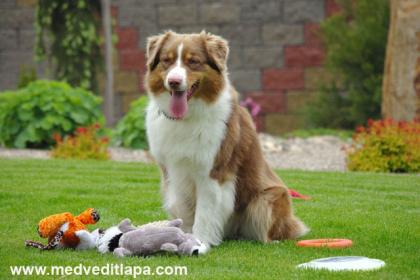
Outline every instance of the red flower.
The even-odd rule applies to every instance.
[[[54,133],[53,136],[54,141],[57,143],[61,143],[62,139],[61,135],[58,133]]]
[[[85,134],[87,132],[87,128],[83,127],[78,127],[76,130],[77,134]]]

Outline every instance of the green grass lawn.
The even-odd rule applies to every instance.
[[[229,241],[202,257],[181,257],[169,255],[141,258],[134,257],[119,259],[111,255],[101,255],[94,250],[86,251],[63,250],[41,252],[33,248],[24,248],[24,239],[46,241],[39,238],[36,232],[37,222],[45,216],[66,211],[78,213],[89,207],[98,208],[101,214],[101,220],[97,226],[104,228],[115,224],[125,217],[130,217],[135,225],[165,218],[165,214],[161,207],[159,192],[159,172],[156,166],[130,163],[48,160],[14,160],[0,159],[0,231],[2,243],[0,247],[1,279],[12,278],[9,265],[61,265],[65,266],[118,264],[148,266],[153,269],[158,266],[175,265],[188,266],[188,278],[227,279],[387,279],[420,279],[420,175],[393,175],[362,173],[305,172],[299,171],[278,171],[290,187],[313,197],[312,201],[295,201],[295,211],[312,230],[305,238],[343,237],[353,239],[354,247],[347,249],[323,249],[299,248],[291,241],[268,245],[247,241]],[[387,266],[378,271],[364,272],[344,272],[304,271],[296,269],[296,265],[313,259],[341,255],[354,255],[383,259]],[[80,276],[67,276],[66,279],[78,279]],[[90,276],[90,280],[99,276]]]

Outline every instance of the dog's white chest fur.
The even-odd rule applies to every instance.
[[[205,173],[208,175],[213,166],[214,160],[226,133],[226,123],[230,115],[231,108],[230,95],[226,90],[215,103],[210,105],[201,100],[190,100],[190,108],[186,119],[181,121],[171,120],[165,117],[159,110],[159,103],[166,103],[165,96],[152,98],[149,105],[146,120],[150,151],[157,161],[168,169],[175,165],[178,169],[184,167],[193,172]]]

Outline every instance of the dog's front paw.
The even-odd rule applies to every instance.
[[[201,242],[201,244],[200,245],[194,246],[193,255],[203,255],[210,251],[211,246],[205,243],[206,242]]]

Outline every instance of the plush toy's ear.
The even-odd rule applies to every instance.
[[[130,219],[125,219],[119,223],[118,228],[122,233],[125,233],[131,231],[136,230],[136,226],[135,228],[131,223]]]
[[[220,73],[226,70],[226,66],[229,52],[228,42],[226,40],[219,36],[208,33],[203,30],[200,34],[205,46],[207,52],[209,65]]]
[[[178,228],[183,224],[183,220],[181,219],[173,219],[175,220],[168,221],[168,225],[166,226],[174,227],[178,227]]]
[[[160,51],[164,43],[170,36],[174,34],[172,31],[168,31],[163,34],[158,35],[156,36],[152,36],[147,39],[146,55],[147,61],[147,67],[149,71],[153,71],[155,69],[159,62]]]

